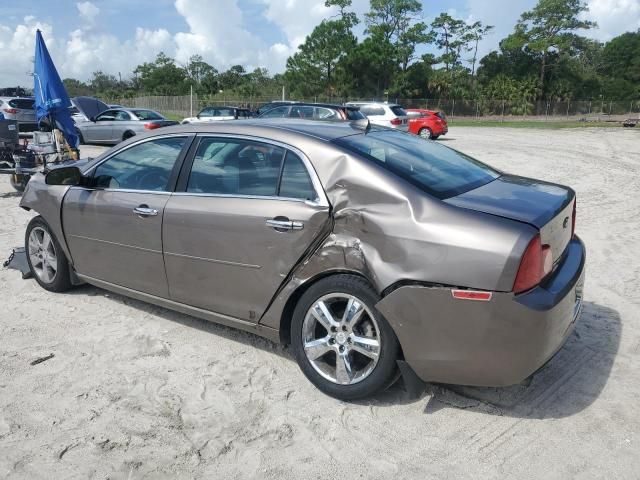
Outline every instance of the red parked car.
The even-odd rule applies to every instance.
[[[444,135],[448,132],[448,127],[446,118],[443,112],[423,109],[406,109],[406,111],[409,116],[409,132],[420,136],[426,139],[437,139],[439,136]]]

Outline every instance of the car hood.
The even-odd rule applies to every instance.
[[[108,105],[96,98],[92,97],[79,96],[71,99],[72,104],[77,108],[79,112],[83,114],[88,120],[96,116],[100,113],[108,109],[109,109]]]
[[[446,203],[468,209],[491,214],[527,223],[540,229],[552,219],[571,202],[575,195],[571,188],[524,177],[509,175],[503,175],[489,183],[460,195],[444,200]]]

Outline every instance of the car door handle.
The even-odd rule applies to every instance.
[[[158,214],[158,210],[151,208],[150,208],[146,205],[141,205],[133,209],[133,213],[134,213],[139,216],[144,217],[157,216]]]
[[[296,221],[292,221],[285,217],[277,217],[273,219],[266,220],[266,225],[271,227],[277,231],[302,230],[304,226],[303,222]]]

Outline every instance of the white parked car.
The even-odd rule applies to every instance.
[[[223,106],[225,107],[207,107],[200,111],[197,116],[183,119],[182,124],[195,123],[204,123],[214,121],[234,120],[248,118],[252,117],[251,111],[245,108],[231,107]]]
[[[400,105],[381,102],[347,102],[346,106],[356,106],[360,108],[360,112],[367,116],[371,123],[378,125],[397,129],[403,131],[408,131],[409,121],[409,117],[407,113]]]

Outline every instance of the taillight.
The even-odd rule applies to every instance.
[[[144,126],[145,129],[150,130],[156,129],[161,127],[161,125],[157,123],[149,122],[150,123],[145,123]]]
[[[18,112],[18,110],[14,108],[8,108],[4,109],[4,111],[9,114],[17,114]]]
[[[531,240],[524,253],[516,277],[513,288],[513,293],[520,293],[531,289],[538,285],[552,270],[553,264],[552,252],[550,246],[541,244],[540,234],[538,234]]]
[[[400,125],[402,124],[402,120],[398,118],[395,118],[390,121],[390,123],[393,125]]]
[[[576,210],[577,198],[574,198],[573,210],[572,215],[572,238],[575,234],[576,222]]]

